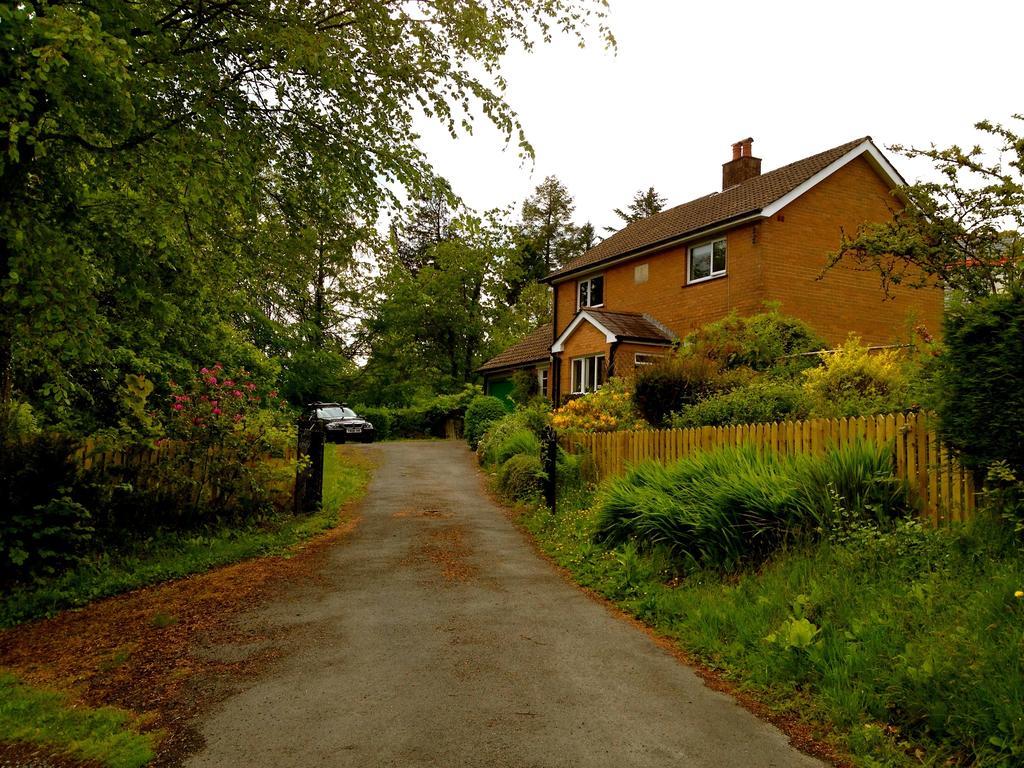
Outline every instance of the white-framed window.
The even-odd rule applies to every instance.
[[[603,306],[603,275],[598,275],[579,280],[577,284],[577,309],[588,307],[596,307]]]
[[[692,247],[688,251],[688,284],[702,281],[726,274],[726,240],[724,238]]]
[[[576,358],[571,361],[572,369],[572,394],[582,394],[595,391],[601,387],[605,381],[605,356],[602,354]]]
[[[634,357],[634,363],[635,367],[641,367],[653,365],[664,356],[663,355],[651,353],[641,353],[637,352]]]
[[[537,375],[538,391],[541,396],[548,398],[549,396],[549,368],[547,367],[537,368]]]

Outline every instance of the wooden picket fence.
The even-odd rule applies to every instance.
[[[167,442],[152,448],[134,448],[126,450],[118,450],[103,446],[93,438],[84,439],[71,457],[85,470],[94,469],[102,470],[109,467],[126,466],[152,466],[184,452],[184,445],[177,442]],[[281,456],[262,456],[259,461],[278,462],[287,462],[296,459],[296,445],[288,445]]]
[[[186,446],[180,442],[172,441],[150,448],[115,449],[104,445],[93,438],[86,438],[72,454],[72,459],[84,470],[107,472],[123,467],[136,470],[134,481],[139,487],[148,488],[160,486],[159,473],[148,473],[146,469],[168,461],[185,452]],[[282,467],[295,460],[297,455],[297,446],[292,444],[285,447],[282,455],[264,455],[256,458],[255,463]],[[295,478],[293,472],[275,479],[270,487],[281,499],[290,498],[294,490]],[[207,474],[205,468],[198,466],[194,468],[195,477],[202,475],[205,481]]]
[[[969,518],[976,507],[976,489],[972,474],[961,466],[953,454],[938,438],[934,428],[934,415],[923,413],[906,413],[855,418],[819,419],[713,427],[576,434],[562,437],[563,447],[572,452],[589,454],[600,480],[621,474],[630,466],[646,460],[668,463],[696,453],[724,446],[752,445],[760,449],[788,454],[805,453],[821,454],[830,445],[844,445],[860,439],[891,445],[894,452],[897,476],[907,480],[925,518],[937,525]]]

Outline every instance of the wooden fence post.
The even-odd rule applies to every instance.
[[[317,418],[307,422],[299,422],[298,429],[297,455],[300,462],[296,475],[294,502],[295,514],[313,512],[322,504],[323,496],[324,450],[325,435],[322,423]],[[308,455],[310,461],[306,467],[301,467],[301,458]]]

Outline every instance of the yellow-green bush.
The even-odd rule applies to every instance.
[[[647,424],[637,411],[633,401],[629,382],[621,378],[613,378],[597,391],[570,401],[553,413],[552,422],[555,428],[562,431],[599,432],[648,428]]]
[[[810,400],[814,415],[830,417],[855,416],[896,411],[910,407],[910,384],[904,356],[896,350],[879,350],[872,352],[855,336],[851,335],[845,343],[836,350],[822,353],[820,366],[804,371],[803,387]]]

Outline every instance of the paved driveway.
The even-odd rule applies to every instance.
[[[697,676],[641,633],[574,588],[533,552],[529,544],[483,492],[472,457],[462,444],[447,442],[399,442],[366,447],[380,459],[356,532],[328,553],[321,581],[290,592],[245,619],[258,625],[289,628],[284,658],[240,693],[226,700],[200,725],[207,745],[187,763],[198,766],[489,766],[659,766],[817,766],[822,764],[793,750],[779,731],[760,721],[725,696],[705,688]]]

